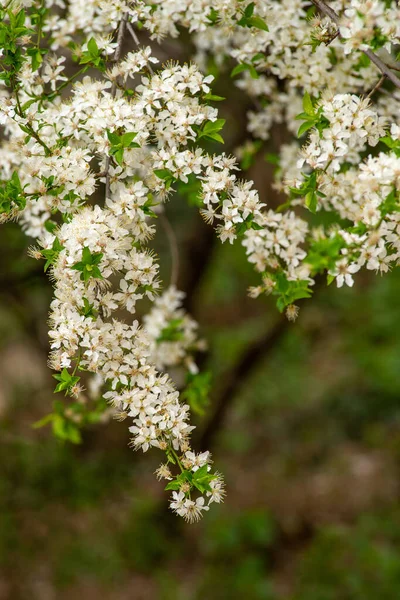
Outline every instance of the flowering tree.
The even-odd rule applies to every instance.
[[[240,240],[250,261],[260,275],[260,284],[250,289],[250,295],[274,294],[278,310],[294,321],[298,313],[297,300],[311,297],[317,276],[326,276],[328,284],[353,286],[353,275],[363,268],[385,273],[398,263],[400,252],[400,129],[395,119],[400,99],[400,81],[395,50],[400,41],[400,9],[393,0],[337,0],[327,3],[320,0],[219,0],[211,3],[206,0],[85,0],[3,0],[0,11],[0,122],[4,133],[0,150],[0,212],[2,223],[16,218],[28,237],[35,239],[29,255],[42,260],[55,286],[50,311],[51,366],[57,383],[55,390],[66,395],[38,425],[51,423],[56,436],[77,443],[82,425],[112,416],[129,422],[133,448],[146,451],[152,446],[164,452],[165,460],[156,472],[172,493],[170,507],[190,522],[198,519],[211,503],[224,500],[223,476],[212,470],[209,452],[195,453],[190,445],[189,407],[206,393],[209,380],[196,368],[195,353],[204,347],[193,318],[182,308],[183,293],[177,289],[176,259],[169,286],[163,286],[158,276],[158,262],[149,245],[159,221],[167,230],[175,259],[177,247],[163,207],[179,186],[181,196],[190,195],[222,242]],[[225,100],[211,92],[213,79],[226,70],[254,107],[247,114],[247,139],[232,158],[220,150],[225,123],[214,104]],[[269,209],[237,166],[246,170],[263,150],[275,122],[285,127],[292,137],[271,160],[277,165],[274,187],[286,197],[277,210]],[[195,47],[192,64],[159,63],[152,50],[168,36],[186,39],[189,31]],[[167,372],[176,366],[187,371],[187,385],[180,394]],[[136,306],[147,297],[153,305],[139,325]],[[88,387],[90,400],[83,394],[82,377]]]

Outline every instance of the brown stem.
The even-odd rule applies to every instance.
[[[367,98],[371,98],[376,91],[382,86],[386,78],[383,74],[382,76],[376,84],[369,93],[368,92]]]

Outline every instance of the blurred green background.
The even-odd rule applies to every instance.
[[[51,410],[53,381],[46,365],[47,341],[46,317],[52,287],[41,271],[42,266],[25,257],[29,242],[15,223],[2,227],[0,261],[0,598],[9,600],[136,599],[195,600],[199,599],[298,600],[393,600],[400,595],[400,509],[398,505],[400,453],[400,272],[383,277],[360,275],[354,289],[321,288],[302,307],[297,323],[283,326],[270,344],[259,344],[281,319],[270,298],[249,300],[245,289],[258,281],[239,244],[232,247],[213,242],[195,209],[174,200],[166,208],[182,249],[181,284],[194,290],[188,303],[210,345],[203,366],[213,372],[213,387],[208,414],[194,419],[199,431],[203,430],[246,353],[258,344],[257,354],[240,376],[210,443],[216,467],[225,474],[227,487],[226,503],[213,507],[198,525],[187,525],[167,511],[167,496],[153,474],[160,458],[156,451],[143,455],[129,449],[126,423],[111,422],[85,431],[82,444],[74,447],[54,439],[48,429],[32,429],[32,424]],[[165,266],[162,275],[168,281],[169,250],[162,230],[154,242]]]

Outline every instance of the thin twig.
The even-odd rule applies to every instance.
[[[384,75],[386,77],[391,80],[396,87],[400,88],[400,80],[382,60],[371,50],[367,49],[368,50],[361,50],[378,68]],[[340,25],[340,18],[338,14],[328,5],[322,0],[311,0],[313,4],[317,7],[319,11],[327,16],[338,26]],[[343,38],[342,37],[339,30],[339,37]]]
[[[136,45],[139,46],[140,44],[139,38],[138,38],[136,33],[131,24],[128,21],[127,26],[127,28],[133,39]],[[153,75],[154,73],[150,62],[149,61],[147,66],[151,74]]]
[[[171,269],[170,286],[176,286],[178,281],[179,267],[179,250],[176,236],[174,231],[165,213],[163,213],[160,218],[169,243],[171,256]]]
[[[369,93],[368,92],[367,98],[371,98],[376,91],[381,87],[386,79],[385,75],[382,75],[382,76],[376,84]]]
[[[340,34],[339,30],[328,40],[330,41],[326,42],[326,46],[329,46],[332,42],[333,44],[333,41],[338,38]]]
[[[128,13],[125,13],[122,18],[120,24],[118,32],[117,42],[117,46],[114,54],[113,61],[115,63],[119,61],[121,53],[124,36],[125,28],[127,21],[128,17]],[[110,167],[111,157],[108,155],[106,159],[106,163],[104,172],[106,179],[105,186],[106,188],[105,195],[107,199],[110,195],[110,180],[109,171]],[[115,79],[112,84],[111,93],[112,98],[115,98],[117,87],[117,80]]]

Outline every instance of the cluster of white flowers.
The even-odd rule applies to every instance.
[[[272,125],[285,121],[291,131],[293,126],[293,108],[301,104],[301,98],[304,90],[316,95],[326,88],[335,92],[363,91],[373,86],[378,75],[374,65],[366,64],[355,65],[357,59],[347,54],[345,46],[335,34],[337,29],[328,18],[316,16],[313,20],[309,19],[309,3],[305,0],[270,0],[256,3],[256,13],[261,16],[268,26],[267,30],[242,27],[226,16],[226,8],[219,8],[219,16],[215,25],[200,33],[195,38],[198,50],[197,61],[205,67],[208,54],[220,59],[222,68],[224,55],[232,57],[241,65],[247,65],[237,80],[237,86],[246,92],[254,101],[254,108],[248,112],[248,130],[254,137],[264,140],[269,138]],[[330,2],[331,7],[341,14],[348,3],[344,0]],[[316,39],[320,42],[313,46],[312,39]],[[277,86],[277,78],[285,84]],[[378,2],[384,8],[385,2]]]
[[[385,133],[385,119],[369,108],[369,99],[361,99],[357,96],[349,94],[339,94],[332,97],[322,97],[319,106],[323,117],[329,122],[329,126],[323,128],[322,134],[316,129],[311,133],[309,141],[302,151],[303,159],[299,161],[298,167],[302,167],[305,161],[313,169],[321,169],[328,168],[334,171],[338,171],[342,162],[358,163],[360,159],[360,152],[366,149],[366,145],[375,146]]]
[[[222,476],[211,471],[209,452],[195,454],[190,447],[189,406],[182,404],[169,374],[158,372],[181,367],[196,375],[195,352],[203,348],[195,322],[182,308],[183,295],[173,284],[159,296],[158,263],[147,245],[157,229],[152,218],[177,184],[198,183],[201,215],[214,226],[221,241],[241,240],[250,261],[261,274],[261,284],[250,291],[252,297],[267,292],[278,296],[278,307],[293,321],[299,312],[293,301],[309,296],[317,273],[325,273],[340,286],[353,284],[353,274],[362,268],[385,272],[400,259],[400,128],[397,124],[400,92],[385,88],[380,70],[356,50],[374,49],[389,53],[400,37],[398,3],[379,0],[334,0],[328,4],[339,15],[333,19],[313,11],[308,0],[258,0],[247,4],[239,0],[85,0],[46,0],[43,19],[35,17],[36,0],[12,1],[4,7],[1,61],[0,124],[5,131],[0,151],[0,221],[18,217],[25,232],[39,242],[31,255],[45,258],[56,290],[51,307],[51,365],[57,372],[58,389],[78,399],[81,395],[80,372],[91,372],[93,394],[105,388],[104,397],[120,419],[131,419],[132,446],[147,451],[152,445],[166,452],[167,462],[158,468],[157,476],[168,481],[167,489],[172,491],[171,508],[189,521],[196,521],[211,503],[224,500]],[[202,142],[220,142],[224,121],[208,102],[216,100],[209,89],[213,77],[204,73],[210,55],[221,71],[231,58],[238,63],[232,73],[238,88],[249,96],[248,129],[255,141],[241,144],[241,157],[263,151],[275,123],[296,135],[299,115],[305,122],[300,132],[309,136],[300,154],[297,140],[283,144],[279,152],[275,188],[289,197],[279,210],[267,209],[250,181],[239,179],[236,159],[224,153],[209,154]],[[154,40],[179,36],[182,26],[194,34],[197,64],[183,65],[168,63],[154,73],[156,61],[149,46],[122,54],[124,34],[128,32],[136,45],[135,23]],[[121,316],[137,317],[137,306],[145,297],[154,303],[140,326],[138,320],[125,322]],[[24,31],[18,53],[13,39],[8,46],[7,28]],[[70,49],[79,67],[69,78],[65,55]],[[333,227],[317,223],[320,209],[333,213]],[[312,225],[298,213],[305,206],[317,214]],[[105,203],[95,195],[105,186]],[[374,149],[382,138],[388,149]],[[376,92],[379,96],[374,110],[370,102]],[[173,464],[181,473],[172,475]]]
[[[146,451],[153,446],[168,452],[184,452],[183,466],[194,473],[201,465],[189,448],[189,435],[193,428],[188,424],[189,406],[179,403],[179,395],[169,377],[158,373],[152,361],[159,361],[159,355],[154,352],[154,334],[157,324],[157,314],[169,309],[181,316],[177,308],[180,299],[175,290],[170,291],[146,320],[150,333],[140,328],[137,320],[128,325],[112,314],[124,307],[134,314],[135,303],[146,295],[152,299],[159,286],[157,278],[158,268],[152,256],[147,252],[138,250],[134,244],[136,239],[134,219],[126,214],[116,214],[111,200],[107,208],[81,208],[70,222],[61,226],[55,235],[48,234],[40,241],[44,251],[53,249],[56,238],[61,245],[52,269],[52,276],[55,282],[55,298],[52,303],[50,319],[52,347],[51,366],[57,370],[74,367],[74,374],[82,370],[98,374],[112,388],[103,395],[116,411],[119,419],[131,418],[132,446]],[[193,340],[193,322],[188,317],[185,324],[186,344]],[[188,510],[178,513],[190,520],[196,519],[200,511],[189,511],[191,500],[186,506]],[[120,291],[112,292],[112,276],[118,273]],[[204,497],[196,499],[196,507],[204,506]],[[218,490],[210,496],[210,501],[218,501]],[[181,345],[179,358],[184,358],[184,346]],[[173,362],[167,357],[167,364]],[[223,485],[219,475],[217,480]]]
[[[350,276],[362,267],[382,273],[387,272],[392,265],[396,265],[400,257],[399,218],[397,200],[400,189],[400,158],[393,154],[380,153],[378,156],[369,158],[357,168],[349,169],[346,173],[340,174],[331,181],[323,179],[321,188],[328,192],[327,201],[343,218],[351,220],[358,226],[359,233],[351,233],[338,229],[337,234],[343,238],[345,245],[342,249],[343,258],[337,263],[332,275],[336,276],[339,288],[344,282],[350,285],[354,284]]]
[[[197,337],[198,323],[181,307],[185,294],[172,285],[162,295],[155,299],[153,307],[144,317],[143,324],[151,343],[151,352],[152,360],[158,369],[163,370],[182,365],[194,374],[198,371],[193,355],[197,351],[205,349],[205,342]]]
[[[340,35],[347,41],[344,45],[345,52],[349,53],[355,50],[366,50],[376,36],[380,46],[385,45],[390,52],[391,44],[398,44],[400,39],[400,9],[396,2],[385,2],[381,0],[350,0],[340,21]]]
[[[308,230],[307,222],[296,216],[294,212],[280,213],[269,210],[263,217],[263,227],[257,230],[250,230],[246,232],[243,244],[246,248],[250,262],[255,264],[258,271],[263,272],[271,269],[275,271],[281,269],[287,273],[289,279],[306,279],[309,274],[308,266],[301,264],[307,253],[300,247],[305,241]]]
[[[194,152],[192,164],[187,165],[187,145],[195,140],[199,127],[217,120],[217,111],[201,100],[209,91],[210,77],[206,77],[194,66],[171,65],[154,74],[151,67],[156,61],[146,47],[128,54],[109,69],[102,80],[85,77],[72,85],[71,96],[61,99],[60,92],[65,82],[63,59],[47,56],[40,70],[27,68],[28,62],[20,69],[17,96],[14,89],[4,91],[1,112],[7,138],[2,146],[1,177],[6,181],[17,167],[20,191],[27,205],[4,213],[4,218],[13,218],[18,213],[27,235],[38,239],[39,246],[30,250],[33,257],[45,257],[54,285],[54,299],[51,304],[50,325],[51,350],[50,367],[59,372],[57,389],[79,399],[82,395],[81,372],[95,374],[95,392],[106,386],[103,396],[119,419],[131,419],[132,446],[143,451],[155,446],[166,452],[169,463],[179,465],[181,472],[176,488],[191,504],[190,493],[196,489],[206,496],[196,499],[196,506],[208,507],[205,503],[223,501],[222,477],[209,471],[191,485],[191,475],[197,471],[199,464],[190,448],[189,406],[179,401],[179,394],[169,376],[157,371],[181,364],[192,371],[196,370],[193,353],[204,345],[197,339],[197,323],[181,308],[182,294],[172,287],[164,293],[144,320],[145,328],[141,328],[137,320],[125,323],[119,315],[125,311],[136,316],[136,304],[145,297],[153,301],[160,288],[157,262],[145,245],[155,232],[152,207],[165,200],[170,192],[170,183],[156,169],[174,163],[174,177],[184,180],[186,174],[205,172],[214,161],[202,150]],[[138,73],[143,74],[134,94],[126,95],[116,88]],[[99,182],[106,183],[105,206],[90,205]],[[99,35],[95,44],[90,39],[81,47],[81,52],[104,53]],[[66,43],[75,29],[70,22],[55,28]],[[100,12],[110,28],[114,23],[103,4]],[[187,510],[179,513],[192,521],[200,513]],[[64,417],[77,423],[77,415],[67,407]],[[91,26],[103,30],[101,19],[96,20]],[[96,158],[99,171],[89,165]],[[57,213],[62,214],[62,224],[53,216]],[[55,35],[54,48],[62,38]],[[116,13],[115,24],[121,22]]]

